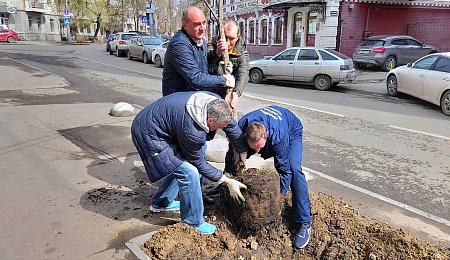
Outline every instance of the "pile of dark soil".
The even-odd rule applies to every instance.
[[[218,229],[214,235],[202,235],[191,226],[181,223],[166,227],[156,232],[154,236],[141,247],[152,259],[368,259],[372,260],[381,259],[450,259],[450,251],[431,243],[417,239],[400,229],[393,229],[386,225],[359,214],[344,202],[322,193],[310,193],[313,219],[311,237],[309,244],[305,249],[295,250],[292,246],[292,240],[298,228],[295,224],[290,222],[291,204],[289,192],[284,201],[281,222],[274,215],[273,222],[262,225],[257,229],[249,228],[231,220],[226,216],[230,216],[229,212],[243,207],[236,204],[225,207],[223,201],[210,208],[205,212],[207,221],[216,225]],[[267,204],[264,209],[271,209]],[[252,197],[247,193],[248,198]]]

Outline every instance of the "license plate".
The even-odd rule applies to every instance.
[[[367,54],[371,51],[367,50],[362,50],[358,52],[361,54]]]

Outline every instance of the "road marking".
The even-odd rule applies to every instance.
[[[388,203],[395,206],[399,207],[407,211],[417,214],[421,216],[443,224],[450,227],[450,221],[440,217],[431,214],[416,208],[381,195],[370,191],[352,184],[346,182],[320,172],[310,169],[306,167],[302,166],[305,171],[310,173],[315,174],[326,179],[352,189]]]
[[[246,94],[242,94],[242,96],[244,96],[252,98],[270,102],[286,105],[304,109],[318,112],[332,115],[340,117],[345,117],[345,115],[334,113],[316,109],[303,106],[301,106],[284,102],[278,101],[273,100],[259,97]]]
[[[151,74],[137,71],[121,67],[108,64],[93,60],[81,57],[77,57],[77,58],[91,62],[96,63],[107,66],[115,68],[120,69],[131,72],[135,73],[149,76],[159,78],[163,79],[162,78],[162,76],[156,75]]]
[[[438,135],[430,133],[419,131],[406,128],[394,126],[393,125],[389,125],[389,127],[396,129],[402,130],[415,133],[426,135],[430,136],[447,140],[450,140],[450,137],[442,136],[443,135]]]

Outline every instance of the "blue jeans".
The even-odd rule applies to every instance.
[[[202,198],[202,194],[200,182],[200,175],[197,169],[191,164],[187,162],[183,162],[173,173],[163,178],[160,183],[158,191],[153,197],[152,204],[162,207],[167,207],[176,197],[179,191],[180,199],[180,212],[182,221],[188,224],[196,226],[200,225],[204,223],[203,212],[204,214],[204,208]]]

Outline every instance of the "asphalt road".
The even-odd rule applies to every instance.
[[[85,250],[82,258],[103,259],[134,258],[123,246],[123,242],[156,226],[170,223],[171,216],[165,219],[149,217],[145,208],[155,187],[146,183],[146,176],[137,165],[139,159],[129,141],[129,128],[132,118],[111,118],[107,114],[112,103],[124,101],[142,107],[161,96],[162,70],[154,66],[109,55],[101,45],[0,45],[0,73],[2,80],[0,91],[0,160],[3,180],[0,185],[1,208],[9,210],[0,214],[1,229],[9,234],[0,239],[0,259],[20,259],[36,256],[43,259],[76,258],[76,247]],[[396,98],[385,95],[384,73],[373,70],[358,71],[357,84],[342,84],[326,92],[316,91],[312,86],[290,83],[249,84],[238,111],[238,116],[263,106],[277,104],[289,108],[300,117],[304,125],[304,153],[303,164],[310,179],[309,186],[314,191],[320,191],[344,199],[362,213],[412,232],[422,238],[440,242],[450,246],[450,132],[450,118],[443,115],[438,107],[405,95]],[[23,85],[15,85],[16,80]]]

